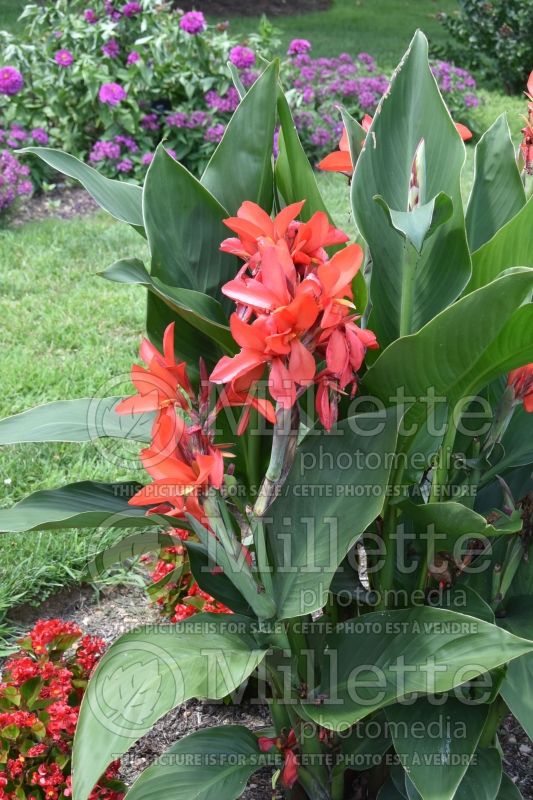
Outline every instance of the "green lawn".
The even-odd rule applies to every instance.
[[[0,232],[0,305],[3,327],[3,349],[0,364],[0,417],[55,399],[118,394],[117,377],[126,380],[143,330],[144,297],[142,290],[105,282],[94,274],[120,256],[146,256],[145,243],[130,229],[100,214],[72,221],[50,220]],[[424,29],[434,41],[441,40],[443,33],[435,18],[436,10],[454,7],[454,0],[418,0],[408,3],[395,0],[337,0],[330,12],[278,19],[276,24],[283,27],[284,44],[295,36],[311,39],[315,54],[368,51],[387,69],[393,67],[405,49],[416,26]],[[70,580],[80,579],[88,552],[99,545],[94,532],[64,532],[3,536],[0,548],[0,633],[2,616],[17,600],[37,601]],[[29,445],[3,448],[0,452],[1,505],[8,506],[32,491],[82,479],[122,480],[132,476],[131,470],[116,464],[91,445]],[[338,225],[353,233],[346,183],[342,176],[321,174],[318,179]],[[509,109],[512,132],[518,136],[522,101],[486,93],[486,103],[478,115],[483,129],[501,112]],[[22,3],[0,0],[0,27],[14,25]],[[233,28],[245,32],[258,22],[244,17],[232,21]],[[472,150],[469,146],[464,184],[467,190],[472,181]]]

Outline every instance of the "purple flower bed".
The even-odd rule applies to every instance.
[[[259,76],[262,60],[278,47],[275,34],[263,28],[242,43],[230,36],[227,24],[209,25],[200,10],[183,14],[166,5],[149,7],[135,1],[116,4],[110,0],[94,0],[90,9],[80,0],[72,0],[65,13],[65,4],[58,0],[45,8],[35,5],[27,8],[28,30],[16,40],[26,46],[24,62],[0,65],[0,111],[3,121],[0,146],[12,151],[23,142],[64,148],[113,177],[141,180],[158,142],[165,139],[171,152],[197,175],[202,172],[240,100],[226,63],[231,62],[247,90]],[[343,128],[338,106],[344,106],[356,119],[373,113],[389,82],[370,53],[344,54],[329,58],[312,56],[312,43],[300,37],[290,42],[281,73],[303,145],[314,164],[336,147]],[[467,71],[440,60],[433,65],[434,74],[455,120],[471,126],[470,115],[478,104],[475,81]],[[32,176],[38,184],[45,176],[32,163]],[[144,35],[148,29],[154,34],[148,41]],[[168,49],[155,43],[169,41]]]

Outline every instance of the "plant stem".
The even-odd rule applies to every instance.
[[[400,320],[399,336],[405,336],[412,333],[412,318],[414,302],[414,294],[415,278],[418,258],[416,252],[412,246],[410,247],[406,240],[404,247],[405,258],[403,268],[401,291]]]
[[[253,511],[254,515],[259,517],[263,516],[275,498],[277,489],[281,485],[289,471],[293,461],[297,443],[299,414],[297,404],[292,408],[286,409],[278,405],[276,412],[276,422],[274,427],[271,453],[268,468],[260,488]]]

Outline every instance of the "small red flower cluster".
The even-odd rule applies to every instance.
[[[183,544],[162,549],[150,575],[153,583],[148,592],[159,606],[162,612],[174,623],[179,622],[201,611],[215,613],[233,613],[230,609],[207,593],[202,591],[194,579],[189,569],[187,555]],[[179,529],[173,529],[167,532],[181,540],[186,540],[189,536],[189,532]],[[143,560],[147,562],[154,559],[149,556]]]
[[[263,737],[259,737],[258,741],[258,745],[261,752],[266,753],[272,751],[275,747],[283,756],[284,763],[280,776],[281,783],[284,788],[289,789],[293,787],[297,780],[298,776],[298,757],[295,751],[298,745],[297,739],[293,729],[291,729],[288,734],[277,738]]]
[[[224,222],[239,238],[227,238],[221,245],[221,250],[242,257],[244,264],[236,277],[222,287],[223,293],[235,301],[237,309],[230,319],[231,332],[241,351],[232,358],[224,355],[210,376],[211,381],[228,385],[231,396],[247,393],[262,376],[267,365],[269,369],[269,392],[281,408],[290,409],[309,385],[317,384],[316,409],[322,423],[329,430],[335,422],[339,397],[349,388],[352,396],[357,389],[357,373],[363,362],[367,348],[378,348],[374,333],[356,325],[352,289],[352,282],[363,262],[363,250],[356,244],[348,245],[329,258],[325,248],[346,243],[348,237],[329,223],[326,213],[316,212],[308,222],[296,221],[305,202],[289,205],[273,219],[255,203],[244,202],[235,216]],[[323,370],[317,371],[317,362],[323,362]]]
[[[515,398],[517,402],[523,401],[523,407],[526,412],[533,412],[533,362],[510,372],[508,376],[508,385],[513,387]]]
[[[526,126],[522,129],[523,139],[520,145],[524,160],[526,174],[533,175],[533,70],[529,76],[526,95],[528,99],[528,115],[526,119]]]
[[[71,758],[72,742],[82,699],[89,677],[105,648],[105,643],[97,637],[85,636],[77,625],[57,619],[39,621],[25,639],[21,641],[21,651],[5,662],[0,690],[0,800],[20,800],[21,796],[33,800],[60,800],[71,797]],[[124,787],[116,778],[120,764],[114,761],[91,794],[91,800],[120,800],[124,795]]]
[[[229,456],[214,441],[214,425],[217,414],[224,405],[254,407],[273,421],[274,413],[272,408],[246,391],[223,396],[213,409],[210,401],[212,388],[202,363],[200,367],[201,380],[199,394],[195,397],[188,376],[185,362],[176,363],[174,351],[174,322],[165,330],[162,355],[146,338],[141,342],[140,355],[147,367],[134,365],[130,374],[138,393],[122,401],[116,408],[117,413],[134,414],[157,411],[152,431],[152,441],[149,447],[141,451],[141,463],[153,479],[152,483],[140,490],[129,502],[138,506],[158,504],[150,513],[161,513],[182,519],[187,512],[203,522],[202,497],[210,488],[221,489],[224,476],[223,456]]]

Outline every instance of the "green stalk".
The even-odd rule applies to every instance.
[[[276,412],[276,423],[274,427],[271,452],[268,468],[260,488],[253,511],[254,515],[260,517],[264,515],[275,498],[276,491],[287,475],[293,460],[296,447],[298,432],[298,409],[296,405],[292,408],[286,409],[278,405]]]
[[[407,239],[404,246],[405,259],[403,266],[401,293],[400,318],[400,337],[408,335],[412,333],[412,319],[414,303],[414,294],[416,270],[418,260],[416,252],[412,246],[410,247]]]
[[[391,494],[386,504],[383,518],[382,539],[384,547],[385,560],[379,578],[376,574],[376,587],[380,593],[379,602],[376,607],[377,610],[384,610],[387,606],[386,596],[389,590],[393,589],[395,569],[397,558],[396,526],[398,514],[398,507],[391,504],[391,498],[394,498],[395,493],[394,488],[401,486],[403,478],[404,468],[403,464],[396,467],[390,482]]]

